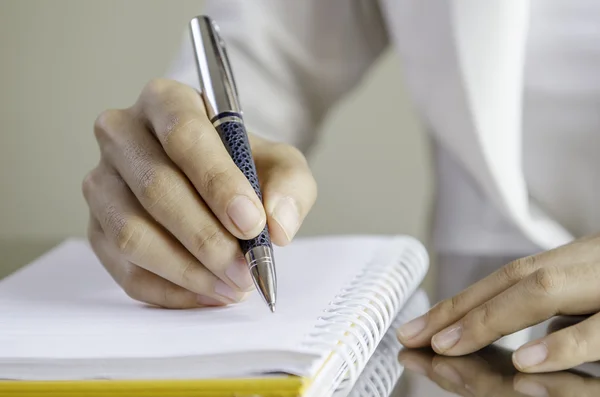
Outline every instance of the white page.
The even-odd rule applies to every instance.
[[[244,303],[224,308],[181,310],[169,310],[146,306],[129,298],[104,270],[84,240],[69,240],[32,264],[0,282],[0,359],[21,358],[57,358],[171,357],[265,350],[280,351],[299,351],[302,342],[334,296],[355,277],[391,237],[365,236],[300,239],[285,248],[275,248],[278,280],[277,313],[271,314],[256,292]]]

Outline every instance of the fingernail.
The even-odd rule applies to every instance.
[[[288,241],[291,241],[299,228],[299,211],[294,199],[286,196],[278,201],[272,215],[275,220],[281,227],[286,235]]]
[[[548,397],[549,395],[547,389],[542,385],[536,382],[527,379],[523,379],[518,382],[515,386],[515,390],[520,393],[534,397]]]
[[[207,296],[202,295],[198,295],[196,299],[198,304],[205,306],[222,306],[223,302],[217,300]]]
[[[222,281],[218,280],[215,284],[215,290],[214,288],[215,293],[226,299],[228,302],[235,303],[239,300],[238,295],[233,289]]]
[[[528,368],[539,364],[545,361],[547,357],[548,353],[547,348],[544,343],[539,343],[534,345],[519,349],[515,353],[514,359],[517,366],[521,369]]]
[[[434,368],[434,372],[438,375],[450,382],[456,385],[462,386],[464,383],[459,373],[453,368],[449,365],[444,363],[438,363]]]
[[[416,336],[425,328],[426,322],[425,316],[421,316],[415,319],[414,319],[403,325],[399,328],[397,332],[398,336],[402,339],[407,340]]]
[[[404,367],[411,371],[422,375],[426,375],[426,371],[420,364],[415,361],[409,360],[403,360],[401,363]]]
[[[230,203],[227,209],[227,213],[233,222],[244,234],[252,231],[258,226],[261,221],[261,215],[259,210],[249,198],[245,196],[239,195],[234,198]]]
[[[432,339],[432,343],[438,351],[445,351],[453,347],[459,341],[462,334],[462,326],[458,325],[442,331],[436,335]]]
[[[250,290],[253,286],[253,282],[247,265],[243,258],[235,260],[226,270],[225,273],[228,278],[242,291],[246,291]]]

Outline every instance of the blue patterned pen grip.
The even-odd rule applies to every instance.
[[[236,165],[246,177],[252,186],[262,203],[262,194],[260,188],[256,170],[247,135],[244,125],[240,122],[234,121],[225,121],[215,127],[218,132],[225,147]],[[267,246],[271,247],[271,242],[268,228],[266,225],[262,232],[256,238],[249,240],[240,240],[240,246],[244,254],[256,247],[261,246]]]

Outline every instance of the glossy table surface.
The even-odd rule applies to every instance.
[[[477,397],[549,396],[554,397],[587,396],[600,396],[600,363],[586,364],[568,371],[540,374],[527,374],[518,372],[512,364],[510,350],[492,345],[476,353],[461,357],[444,357],[436,354],[430,349],[416,350],[402,349],[396,359],[404,364],[402,375],[393,389],[359,393],[354,389],[351,396],[438,397],[456,396]]]

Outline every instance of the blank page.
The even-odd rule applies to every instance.
[[[273,315],[255,291],[247,301],[230,307],[186,310],[171,310],[147,306],[128,297],[106,272],[84,240],[68,240],[33,263],[0,282],[0,362],[9,359],[56,358],[117,358],[170,357],[260,351],[300,352],[302,343],[330,302],[391,239],[391,237],[362,236],[299,239],[285,248],[275,247],[278,282],[277,312]]]

